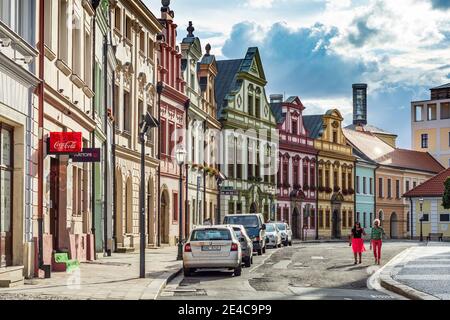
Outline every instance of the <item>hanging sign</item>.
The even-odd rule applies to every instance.
[[[79,163],[86,162],[100,162],[101,160],[101,149],[99,148],[83,148],[82,152],[71,155],[71,158],[73,162],[81,162]]]
[[[82,132],[51,132],[49,139],[49,154],[69,154],[78,153],[82,151]]]

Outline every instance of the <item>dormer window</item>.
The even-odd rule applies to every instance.
[[[293,135],[297,135],[298,133],[298,124],[297,120],[292,120],[292,133]]]
[[[336,130],[334,130],[333,133],[333,143],[338,143],[338,134]]]

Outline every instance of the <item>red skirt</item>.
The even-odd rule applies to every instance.
[[[362,253],[366,251],[364,244],[364,240],[360,238],[353,238],[352,241],[352,248],[354,253]]]

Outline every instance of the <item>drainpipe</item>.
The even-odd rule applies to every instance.
[[[189,217],[189,220],[187,219],[189,214],[189,209],[188,205],[189,201],[189,165],[187,160],[185,165],[186,173],[186,181],[185,190],[186,194],[185,201],[185,220],[184,220],[186,224],[185,229],[186,237],[190,236],[189,235],[188,233],[189,233],[191,217]],[[188,100],[185,104],[185,121],[187,133],[188,131],[189,120],[189,116],[188,114],[190,105],[190,101]],[[188,144],[187,138],[185,142],[187,146]],[[190,135],[189,138],[191,138]]]
[[[207,165],[206,158],[206,154],[203,153],[203,163],[204,167],[203,174],[203,201],[204,203],[203,210],[204,208],[203,219],[201,220],[205,221],[204,220],[207,215],[207,210],[206,191],[206,182],[207,174],[205,169]],[[203,129],[203,147],[205,147],[205,138],[207,127],[207,120],[204,120]]]
[[[45,83],[44,75],[45,55],[44,56],[45,49],[44,45],[45,31],[44,32],[45,22],[44,0],[39,0],[39,41],[38,45],[39,55],[39,78],[42,82],[39,84],[38,103],[38,137],[39,141],[38,148],[38,222],[38,266],[41,270],[44,263],[43,258],[43,227],[44,205],[44,160],[44,105]]]
[[[94,243],[94,260],[96,260],[96,238],[95,215],[95,207],[96,199],[95,195],[96,191],[95,184],[95,176],[96,172],[94,162],[91,165],[92,170],[91,177],[91,186],[92,192],[91,199],[91,231]],[[96,55],[96,21],[97,13],[95,9],[93,17],[92,38],[92,49],[93,47],[92,54],[92,86],[93,92],[96,93],[97,89],[95,85],[96,74],[95,70],[96,61],[95,63]],[[95,128],[91,135],[91,147],[95,149],[95,133],[96,129]],[[92,118],[95,122],[95,95],[94,100],[91,105],[92,105]]]
[[[161,146],[161,142],[162,130],[161,125],[158,128],[158,163],[159,161],[158,168],[158,200],[157,229],[157,246],[159,247],[161,244]],[[161,95],[163,91],[164,87],[163,82],[157,82],[158,105],[158,122],[161,123]]]
[[[107,110],[108,102],[108,63],[108,38],[107,33],[104,37],[104,44],[103,48],[104,54],[103,53],[104,59],[103,65],[104,69],[104,124],[106,140],[105,144],[104,167],[104,190],[105,194],[104,201],[104,244],[105,256],[111,256],[111,251],[108,247],[108,210],[109,212],[108,200],[110,196],[108,192],[109,182],[108,175],[110,171],[109,168],[107,159],[109,159],[109,148],[108,133],[109,129],[108,122],[108,114]]]

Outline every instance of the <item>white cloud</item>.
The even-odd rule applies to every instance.
[[[246,2],[246,6],[253,8],[271,8],[274,2],[274,0],[247,0]]]

